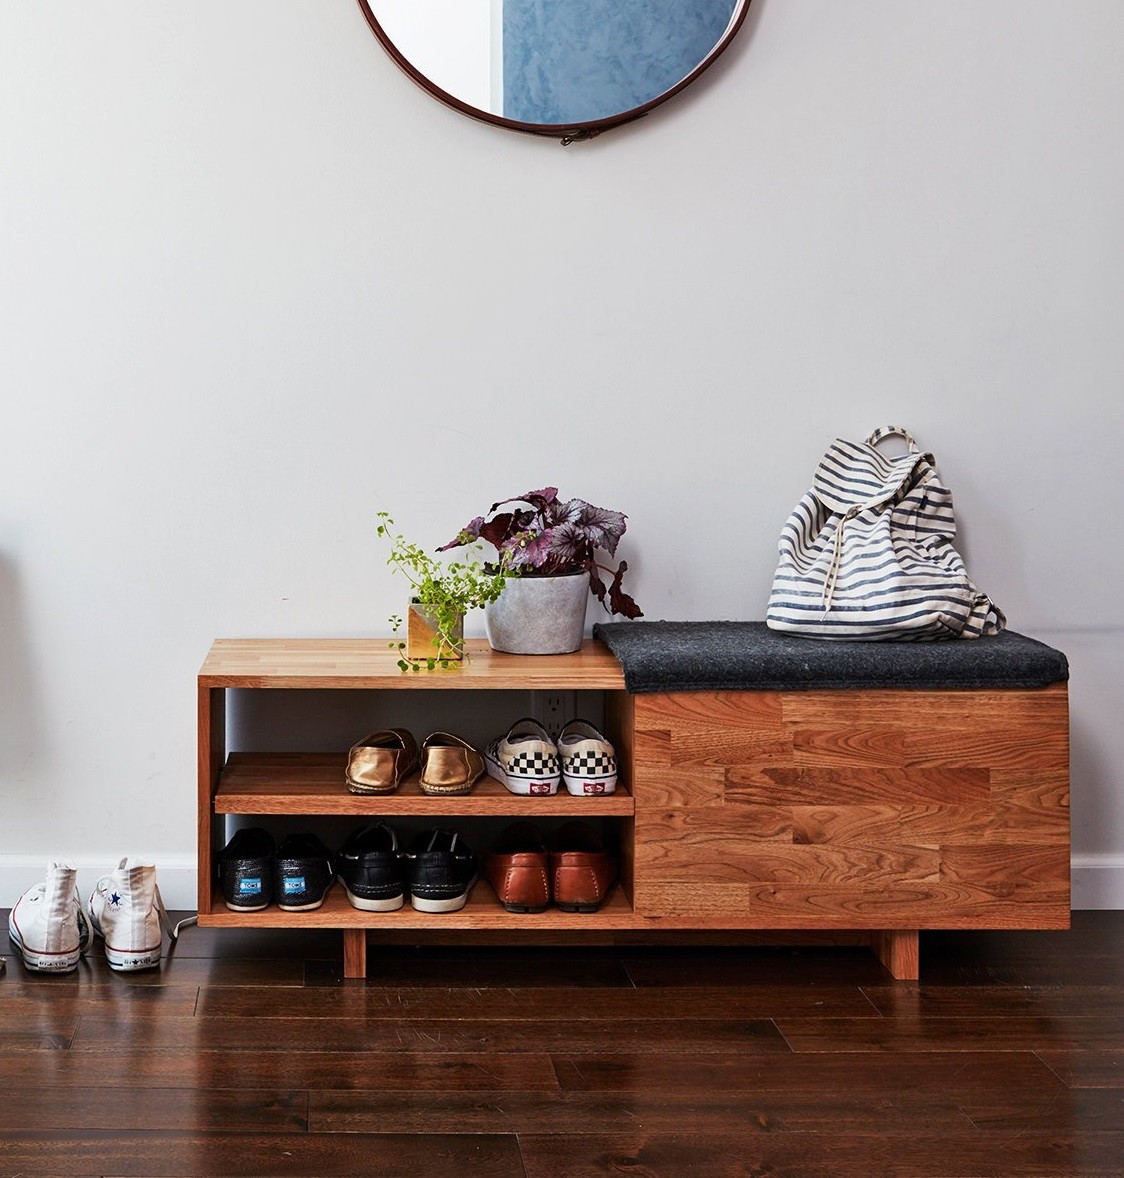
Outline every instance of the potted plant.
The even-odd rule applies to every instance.
[[[493,504],[487,517],[475,517],[439,552],[484,540],[496,548],[497,562],[485,565],[485,571],[498,573],[507,579],[502,595],[485,607],[485,621],[489,640],[493,648],[514,653],[563,653],[578,649],[582,640],[588,589],[610,613],[634,619],[643,613],[621,585],[628,566],[622,559],[615,569],[597,560],[599,551],[615,557],[617,546],[627,527],[625,514],[593,505],[582,499],[559,500],[557,488],[548,487]]]
[[[395,524],[387,512],[379,512],[376,534],[391,545],[387,564],[405,577],[412,587],[408,616],[406,641],[392,640],[390,646],[400,652],[398,664],[402,671],[454,667],[465,657],[463,622],[468,610],[484,606],[498,598],[507,580],[500,571],[487,572],[473,557],[443,563],[395,531]],[[389,619],[396,636],[402,624],[402,617],[393,613]]]

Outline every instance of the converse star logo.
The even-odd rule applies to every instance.
[[[116,908],[120,906],[120,897],[118,893],[115,892],[110,895],[109,901],[111,905]]]

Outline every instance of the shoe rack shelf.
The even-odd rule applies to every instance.
[[[635,806],[627,787],[620,784],[612,795],[574,798],[563,790],[556,795],[529,799],[512,794],[496,779],[487,775],[477,781],[470,794],[442,797],[423,794],[414,773],[392,794],[364,796],[352,794],[342,787],[347,757],[342,754],[260,754],[232,753],[226,761],[213,802],[216,814],[275,815],[424,815],[573,817],[581,815],[632,816]]]
[[[802,682],[790,689],[627,693],[619,662],[597,641],[570,655],[541,657],[498,654],[480,640],[470,642],[471,662],[456,670],[403,674],[385,640],[227,640],[215,642],[198,677],[199,905],[201,925],[340,928],[343,932],[345,977],[365,976],[368,935],[435,928],[498,938],[532,929],[556,934],[638,932],[658,939],[664,931],[770,933],[822,943],[841,936],[865,938],[896,978],[917,978],[919,929],[1060,929],[1069,925],[1069,742],[1067,685],[1062,681],[1041,688],[819,689]],[[364,913],[352,908],[338,886],[313,913],[230,913],[216,893],[213,870],[227,815],[392,816],[412,820],[596,817],[616,835],[621,880],[596,913],[508,914],[482,879],[456,914]],[[227,747],[226,691],[278,692],[333,689],[400,693],[526,691],[601,693],[605,734],[616,747],[621,771],[616,794],[607,797],[516,797],[489,777],[464,797],[428,797],[410,780],[396,793],[365,798],[349,794],[342,781],[346,753],[265,754]],[[476,698],[477,714],[501,701]]]
[[[573,929],[592,931],[621,929],[634,927],[632,909],[620,888],[614,888],[602,906],[595,912],[577,915],[566,913],[552,907],[541,913],[511,914],[503,908],[489,884],[482,877],[473,888],[465,908],[453,913],[418,913],[408,904],[392,913],[374,913],[357,910],[348,902],[343,889],[338,883],[332,887],[320,908],[306,913],[286,912],[273,905],[259,913],[243,914],[228,910],[218,895],[213,896],[210,914],[201,923],[218,927],[304,927],[348,930],[443,929],[531,930],[542,931]]]
[[[484,640],[469,640],[469,661],[455,669],[403,674],[385,640],[216,640],[198,676],[199,922],[203,926],[339,928],[344,934],[345,977],[365,976],[367,935],[374,930],[410,929],[592,931],[634,929],[645,923],[633,913],[631,866],[635,806],[629,783],[627,756],[622,756],[616,793],[607,796],[575,797],[563,791],[551,797],[516,796],[491,776],[482,777],[468,795],[440,797],[422,794],[415,774],[391,795],[352,795],[344,786],[345,752],[278,753],[231,750],[227,744],[226,692],[230,690],[523,691],[533,690],[625,693],[618,661],[599,643],[587,641],[578,653],[560,656],[512,656],[492,651]],[[478,881],[464,909],[450,914],[418,913],[408,904],[394,913],[369,913],[353,908],[340,885],[333,886],[320,909],[302,913],[285,912],[273,905],[258,913],[237,913],[226,908],[215,882],[215,860],[225,841],[225,816],[410,817],[443,821],[451,818],[610,818],[618,821],[622,878],[597,912],[574,914],[551,908],[540,914],[507,913],[485,880]],[[621,748],[610,722],[606,734]],[[606,707],[609,718],[618,710]]]

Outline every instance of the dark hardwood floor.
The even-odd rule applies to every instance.
[[[922,934],[921,983],[894,983],[867,950],[726,948],[702,945],[544,948],[371,946],[367,981],[343,981],[338,933],[188,929],[159,971],[113,975],[98,951],[71,976],[28,974],[11,951],[0,984],[0,1175],[360,1175],[566,1178],[572,1175],[723,1176],[1114,1176],[1124,1175],[1124,912],[1084,912],[1067,932]]]

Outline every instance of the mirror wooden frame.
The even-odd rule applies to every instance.
[[[752,0],[736,0],[735,9],[726,31],[719,41],[693,70],[672,87],[648,101],[631,109],[598,119],[565,124],[544,124],[521,122],[472,106],[443,89],[413,66],[405,57],[382,27],[373,12],[368,0],[356,0],[373,33],[388,54],[404,73],[431,96],[465,115],[490,124],[522,132],[561,139],[563,144],[595,138],[604,131],[639,119],[689,86],[723,53],[740,29],[749,11]]]

